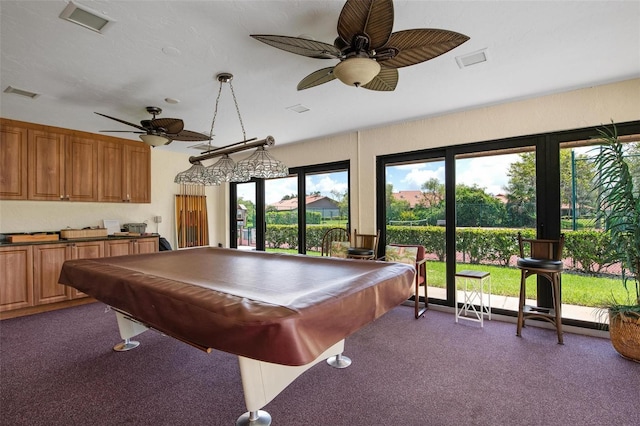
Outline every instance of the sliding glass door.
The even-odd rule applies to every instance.
[[[619,301],[627,302],[629,295],[622,284],[622,269],[620,263],[612,260],[609,248],[609,235],[604,230],[604,224],[596,220],[599,193],[594,190],[600,179],[599,171],[594,167],[593,158],[600,150],[597,140],[578,140],[560,143],[561,193],[561,203],[558,212],[561,221],[562,231],[565,235],[565,271],[562,278],[563,318],[606,322],[607,318],[597,307],[612,297]],[[625,156],[630,166],[632,175],[637,177],[636,188],[640,181],[640,135],[628,135],[625,139]]]
[[[240,183],[236,185],[236,193],[235,204],[236,208],[235,217],[236,228],[235,243],[235,247],[240,249],[251,250],[256,248],[257,237],[256,226],[257,221],[256,210],[256,186],[255,182],[247,182],[245,183]]]
[[[385,166],[385,221],[384,234],[386,238],[386,244],[424,245],[428,260],[427,271],[428,294],[431,299],[446,300],[446,284],[445,263],[446,259],[445,220],[446,203],[445,196],[445,164],[443,158],[434,158],[429,160],[404,163],[390,163]]]
[[[265,251],[275,251],[297,253],[299,244],[298,241],[298,221],[299,215],[297,189],[297,176],[293,175],[285,178],[273,179],[264,181],[265,191]]]
[[[520,280],[520,272],[515,266],[518,250],[516,238],[518,231],[528,238],[536,237],[536,202],[537,198],[536,159],[535,145],[516,149],[508,149],[456,155],[455,166],[455,211],[456,273],[465,270],[477,270],[490,273],[492,277],[491,296],[491,304],[493,308],[517,312]],[[536,285],[527,285],[527,299],[537,300]],[[490,299],[485,296],[485,304]],[[463,300],[460,294],[457,300]]]
[[[336,170],[328,172],[309,173],[305,175],[305,238],[306,244],[305,253],[309,255],[320,255],[322,238],[327,231],[332,228],[343,228],[348,231],[348,210],[349,206],[348,177],[348,170]]]
[[[416,227],[422,230],[411,240],[420,241],[426,247],[430,244],[424,235],[430,227],[443,226],[444,255],[436,260],[437,250],[428,247],[432,259],[428,261],[428,281],[430,297],[433,301],[453,306],[455,290],[455,274],[463,269],[478,269],[490,272],[492,281],[492,307],[494,312],[515,315],[519,293],[520,271],[515,264],[518,254],[517,233],[536,238],[557,238],[561,233],[565,233],[564,270],[561,280],[562,315],[568,324],[597,328],[600,318],[595,306],[613,297],[626,300],[627,295],[622,285],[620,265],[607,261],[607,237],[602,224],[594,221],[597,195],[592,189],[599,176],[589,156],[597,149],[596,128],[574,130],[382,156],[377,159],[377,217],[384,230],[381,244],[398,242],[407,243],[405,236],[414,235]],[[640,121],[617,124],[618,133],[627,145],[626,152],[633,169],[632,174],[640,179]],[[549,307],[552,303],[551,289],[545,279],[539,278],[536,286],[534,282],[527,286],[527,298],[539,306]],[[447,290],[441,296],[436,289],[441,286]],[[409,185],[419,175],[417,183]]]

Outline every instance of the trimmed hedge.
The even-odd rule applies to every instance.
[[[298,249],[298,225],[283,225],[269,224],[266,229],[265,238],[266,244],[268,248]],[[316,249],[318,251],[321,246],[322,238],[328,230],[336,226],[333,225],[314,225],[307,228],[306,241],[306,250],[309,251]]]
[[[456,232],[456,249],[462,256],[464,263],[477,264],[497,264],[508,267],[512,258],[519,255],[519,250],[517,242],[517,233],[521,232],[524,238],[535,238],[535,231],[531,229],[476,228],[458,228]],[[612,253],[609,234],[598,230],[565,231],[565,244],[563,252],[563,258],[573,259],[572,266],[574,270],[590,274],[600,274],[603,268],[612,264]],[[424,245],[427,252],[435,254],[441,262],[445,260],[445,227],[429,226],[387,226],[387,239],[388,243],[417,244]]]
[[[477,264],[494,264],[504,266],[512,265],[511,259],[519,255],[516,233],[521,232],[524,238],[535,238],[535,231],[531,229],[473,228],[458,228],[456,234],[456,246],[464,263]],[[573,260],[572,269],[592,275],[601,273],[604,267],[611,265],[612,253],[609,234],[595,230],[565,231],[565,245],[562,257]],[[445,228],[440,226],[397,226],[389,225],[387,229],[387,242],[399,244],[416,244],[423,245],[428,253],[432,253],[441,261],[445,261]],[[271,225],[267,226],[266,239],[268,248],[298,249],[297,225]],[[323,236],[333,225],[314,225],[307,228],[306,251],[319,250]]]

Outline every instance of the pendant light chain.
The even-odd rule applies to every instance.
[[[211,126],[209,137],[209,145],[211,145],[211,141],[213,138],[213,131],[218,111],[219,101],[221,96],[222,86],[222,81],[220,81],[220,83],[215,105],[214,113],[212,121]]]
[[[243,140],[247,139],[243,123],[238,104],[233,87],[232,83],[233,82],[229,81],[229,84],[237,112],[241,127],[243,135]]]
[[[209,135],[209,150],[200,157],[190,157],[189,161],[193,164],[190,168],[176,175],[174,182],[183,185],[195,185],[206,186],[219,185],[223,182],[245,182],[255,177],[263,179],[285,177],[289,174],[287,166],[275,159],[265,150],[265,146],[271,146],[275,143],[273,137],[269,136],[260,141],[248,140],[246,134],[237,99],[231,82],[233,75],[229,73],[221,73],[216,76],[220,84],[215,103],[215,107]],[[215,124],[217,118],[223,83],[229,83],[239,121],[242,128],[243,140],[223,148],[211,149]],[[249,157],[237,163],[230,158],[228,154],[242,151],[257,146],[256,152]],[[202,164],[201,160],[209,159],[217,156],[221,157],[218,161],[207,167]]]
[[[211,145],[211,141],[213,138],[213,130],[215,125],[215,121],[218,113],[219,102],[221,97],[222,87],[224,81],[220,78],[220,83],[215,105],[214,113],[211,125],[209,136],[209,145]],[[235,106],[240,124],[243,136],[243,140],[247,140],[244,126],[236,96],[233,87],[231,80],[230,79],[227,81],[230,87]]]

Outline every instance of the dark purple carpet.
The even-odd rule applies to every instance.
[[[308,370],[265,408],[273,417],[273,426],[324,425],[328,426],[397,425],[640,425],[640,366],[617,355],[608,340],[565,333],[565,345],[557,345],[554,331],[530,326],[524,329],[522,338],[515,337],[515,324],[487,320],[483,329],[473,323],[455,324],[453,314],[430,310],[424,319],[414,320],[412,307],[400,306],[347,339],[345,354],[354,360],[348,369],[338,370],[321,363]],[[245,410],[237,360],[234,356],[216,351],[208,354],[151,330],[137,337],[141,347],[126,353],[116,353],[110,349],[119,339],[114,312],[105,312],[105,305],[97,303],[0,322],[1,351],[0,420],[1,425],[232,425]]]

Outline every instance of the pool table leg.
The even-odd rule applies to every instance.
[[[126,351],[136,348],[139,344],[138,341],[129,340],[133,337],[149,329],[139,322],[134,320],[128,316],[118,311],[115,311],[120,334],[123,341],[117,344],[112,349],[119,352]]]
[[[338,354],[327,359],[327,363],[331,366],[335,368],[340,368],[338,369],[346,368],[350,366],[352,362],[351,359],[339,353],[340,354]]]
[[[237,419],[236,426],[267,426],[271,424],[271,417],[267,412],[260,410],[298,377],[307,370],[316,364],[330,357],[334,358],[344,350],[344,338],[328,349],[310,363],[300,366],[290,366],[260,361],[240,356],[238,357],[246,405],[248,411]]]
[[[268,412],[261,410],[246,412],[238,418],[236,422],[236,426],[267,426],[271,425],[272,418]]]

